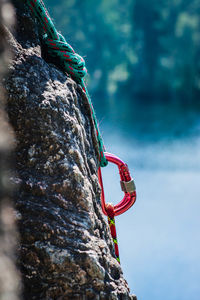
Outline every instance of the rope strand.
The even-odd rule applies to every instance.
[[[55,57],[59,60],[62,65],[64,69],[81,87],[87,98],[89,103],[94,124],[96,131],[96,135],[98,143],[99,153],[99,162],[101,167],[105,167],[108,163],[105,157],[104,153],[105,149],[101,135],[99,129],[97,120],[91,99],[87,90],[85,83],[83,79],[87,74],[87,70],[85,66],[85,62],[83,58],[75,52],[73,48],[67,43],[65,39],[56,29],[54,25],[42,0],[25,0],[30,9],[34,14],[41,26],[41,35],[43,43],[46,45],[48,54],[53,57]]]
[[[117,261],[120,263],[119,252],[117,237],[115,221],[114,215],[115,216],[114,210],[114,206],[110,203],[109,202],[106,206],[106,210],[108,218],[108,222],[112,238],[113,242],[114,250]]]
[[[93,105],[85,84],[84,79],[87,73],[84,59],[74,51],[74,49],[67,43],[65,39],[56,29],[42,0],[25,0],[28,6],[35,16],[41,26],[40,31],[41,37],[44,44],[50,57],[55,57],[63,67],[64,71],[70,75],[81,87],[87,98],[90,106],[91,113],[94,123],[99,150],[99,160],[100,166],[98,169],[99,182],[101,186],[101,195],[102,209],[104,214],[107,215],[115,252],[116,259],[120,263],[115,221],[114,217],[123,213],[131,207],[136,202],[136,194],[134,182],[131,177],[127,165],[117,157],[108,153],[104,153],[105,149],[102,138],[100,134],[98,125]],[[124,191],[124,197],[117,205],[107,204],[105,202],[103,183],[101,173],[101,168],[107,165],[109,161],[117,165],[119,169],[122,190]]]

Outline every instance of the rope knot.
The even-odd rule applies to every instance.
[[[63,36],[59,33],[58,35],[58,39],[51,39],[47,38],[43,40],[47,46],[48,52],[51,56],[58,57],[60,61],[64,66],[67,73],[69,73],[72,77],[80,82],[86,75],[87,74],[87,70],[85,66],[85,62],[84,60],[79,54],[75,53],[74,49],[68,44]]]
[[[72,47],[67,43],[65,39],[56,29],[54,25],[42,0],[26,0],[26,2],[29,7],[31,11],[37,19],[40,24],[40,34],[42,38],[43,42],[46,46],[46,50],[51,57],[55,58],[54,61],[58,60],[60,67],[74,79],[77,83],[81,85],[83,91],[86,95],[91,109],[92,116],[97,133],[97,138],[99,143],[100,163],[102,167],[107,165],[107,161],[104,154],[104,148],[102,139],[99,130],[98,125],[95,114],[90,97],[87,91],[83,78],[87,74],[87,70],[85,66],[85,61],[80,55],[76,54]]]
[[[114,208],[113,204],[109,203],[105,205],[107,206],[105,207],[108,217],[111,217],[109,218],[113,219],[115,215]]]

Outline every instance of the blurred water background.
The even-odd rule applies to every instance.
[[[200,209],[200,100],[200,2],[196,0],[97,0],[45,0],[47,7],[56,24],[56,26],[78,53],[84,57],[88,71],[88,87],[97,114],[107,150],[117,155],[127,162],[136,182],[138,196],[136,204],[125,214],[116,218],[121,260],[124,274],[132,291],[136,293],[138,300],[200,300],[200,237],[199,233],[200,223],[199,213]],[[103,172],[105,189],[108,202],[118,202],[122,196],[119,185],[119,178],[116,168],[109,165]]]

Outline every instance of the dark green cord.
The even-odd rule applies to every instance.
[[[62,65],[64,69],[77,83],[81,85],[82,89],[86,95],[90,106],[93,119],[96,131],[99,149],[99,156],[100,166],[102,167],[107,166],[108,162],[105,157],[104,152],[105,148],[104,147],[102,138],[100,134],[96,117],[92,102],[83,79],[87,73],[84,59],[80,55],[76,54],[72,47],[67,43],[65,39],[56,29],[48,13],[42,0],[26,0],[27,4],[36,17],[39,22],[41,26],[41,33],[42,39],[47,48],[48,54],[53,57],[55,57],[59,60]]]

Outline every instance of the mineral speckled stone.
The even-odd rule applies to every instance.
[[[16,138],[16,175],[13,180],[19,185],[15,198],[21,242],[19,252],[19,264],[23,279],[24,291],[24,299],[100,299],[104,300],[127,299],[136,299],[129,295],[129,288],[123,276],[121,268],[114,256],[113,246],[108,226],[101,209],[100,198],[100,190],[97,174],[97,143],[94,133],[94,128],[89,105],[87,99],[79,86],[46,57],[38,35],[38,24],[21,1],[14,1],[17,19],[17,29],[15,34],[10,34],[10,41],[15,57],[9,67],[10,73],[4,84],[8,94],[7,101],[7,108],[10,121],[14,129]]]

